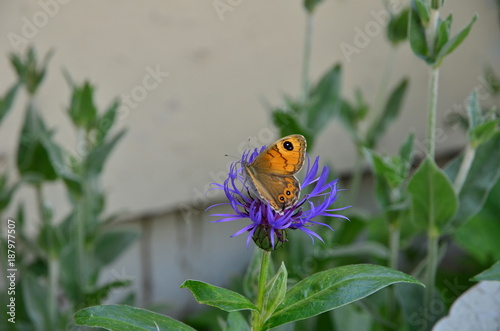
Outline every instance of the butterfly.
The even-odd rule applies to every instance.
[[[304,137],[298,134],[294,134],[282,138],[270,145],[264,150],[250,163],[244,163],[243,167],[246,175],[250,183],[250,187],[254,193],[257,193],[261,200],[267,201],[275,211],[281,214],[296,203],[299,197],[300,189],[300,183],[294,175],[301,170],[304,163],[307,143]]]

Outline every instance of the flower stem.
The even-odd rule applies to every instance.
[[[309,94],[310,85],[309,76],[311,57],[313,30],[313,25],[314,21],[313,17],[313,13],[307,12],[306,21],[306,26],[304,48],[303,53],[302,76],[302,94],[301,98],[303,102],[306,100]]]
[[[439,72],[439,68],[432,68],[431,70],[429,86],[429,92],[428,115],[427,140],[427,151],[429,156],[433,159],[435,155],[435,134],[436,120],[437,110],[438,90]]]
[[[464,157],[462,161],[457,175],[455,180],[454,187],[455,191],[457,195],[459,194],[462,188],[475,156],[476,150],[470,145],[472,144],[467,144],[466,151],[465,149]]]
[[[262,251],[261,266],[260,270],[258,286],[257,305],[258,311],[252,311],[252,331],[260,331],[262,328],[262,326],[265,321],[261,320],[263,311],[264,298],[264,294],[267,281],[267,276],[269,267],[271,251],[260,250]]]

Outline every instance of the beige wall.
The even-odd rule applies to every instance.
[[[224,273],[242,269],[247,259],[237,259],[230,265],[221,262],[220,275],[206,275],[219,256],[210,254],[210,260],[199,254],[226,247],[239,248],[245,258],[251,253],[244,248],[244,239],[214,238],[221,228],[225,235],[233,231],[194,216],[189,226],[202,229],[185,250],[180,248],[176,210],[202,201],[208,183],[213,182],[233,159],[223,155],[239,155],[241,148],[253,144],[265,144],[277,137],[270,119],[268,104],[279,105],[283,94],[298,95],[299,91],[305,19],[300,1],[280,0],[269,1],[221,0],[233,4],[232,10],[218,15],[212,0],[142,1],[32,1],[0,1],[0,91],[5,91],[15,78],[5,55],[15,49],[9,40],[15,34],[34,44],[40,55],[51,49],[55,50],[48,75],[37,100],[49,124],[57,129],[57,138],[76,153],[73,132],[63,112],[69,101],[69,91],[59,69],[66,68],[77,82],[88,78],[97,85],[97,103],[103,109],[116,95],[129,100],[121,107],[119,126],[129,130],[109,162],[104,180],[105,188],[109,194],[109,211],[126,210],[134,214],[158,210],[173,211],[168,220],[161,218],[156,221],[154,251],[156,300],[165,300],[178,292],[178,286],[186,275],[204,280],[219,279]],[[311,75],[316,79],[333,63],[342,62],[344,71],[343,94],[352,98],[355,87],[361,87],[368,101],[373,104],[380,87],[383,73],[388,63],[392,63],[391,88],[405,75],[411,79],[403,115],[382,141],[381,151],[393,152],[409,131],[416,131],[419,147],[423,147],[428,72],[424,64],[413,56],[407,44],[401,46],[393,58],[380,19],[381,1],[347,0],[328,0],[319,7],[315,23]],[[483,66],[490,64],[500,71],[498,11],[494,0],[457,0],[446,2],[445,12],[454,11],[453,32],[465,25],[475,12],[480,16],[466,42],[444,62],[441,72],[438,127],[444,130],[437,147],[438,153],[463,144],[462,134],[443,125],[443,115],[459,106],[474,87],[482,87]],[[350,170],[354,160],[354,151],[346,133],[336,122],[322,134],[315,151],[339,170]],[[23,101],[19,99],[14,110],[3,123],[0,132],[0,154],[11,165],[15,156],[11,137],[17,137],[22,117]],[[64,193],[58,185],[47,188],[60,216],[66,211]],[[137,248],[121,261],[133,273],[141,274]],[[356,46],[360,52],[347,58],[339,45]],[[359,30],[371,29],[364,46],[360,44]],[[181,273],[180,259],[188,260],[192,272]],[[484,104],[493,104],[494,100],[482,88]],[[30,23],[39,25],[34,31],[29,30]],[[150,71],[161,71],[155,80]],[[175,277],[167,281],[163,277],[175,273]],[[30,200],[31,192],[25,191],[21,193]],[[389,1],[397,8],[399,1]]]

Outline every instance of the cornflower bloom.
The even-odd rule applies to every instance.
[[[350,207],[351,206],[333,209],[329,207],[336,201],[338,196],[337,179],[328,183],[329,167],[323,167],[321,174],[317,176],[319,168],[319,157],[317,157],[312,165],[309,158],[307,158],[307,170],[301,186],[303,191],[310,191],[289,208],[284,210],[282,214],[275,211],[268,202],[256,196],[245,175],[242,165],[250,163],[265,149],[264,145],[260,151],[257,149],[244,151],[241,160],[231,164],[228,176],[223,184],[213,183],[213,189],[224,191],[229,202],[212,205],[208,209],[221,205],[230,205],[235,213],[227,214],[213,214],[209,216],[222,217],[213,223],[236,221],[247,218],[251,220],[250,224],[233,234],[231,238],[248,231],[247,248],[251,238],[257,246],[265,250],[274,250],[281,247],[287,240],[287,230],[301,230],[310,236],[313,242],[315,237],[323,242],[322,238],[308,227],[315,224],[320,225],[333,229],[327,224],[312,220],[320,216],[336,217],[349,220],[346,216],[333,213]]]

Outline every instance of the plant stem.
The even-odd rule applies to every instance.
[[[470,145],[472,144],[467,144],[466,151],[465,149],[464,157],[462,161],[457,175],[455,180],[454,187],[455,191],[457,195],[459,194],[462,188],[475,156],[476,150]]]
[[[59,267],[57,259],[57,255],[53,246],[54,241],[53,234],[54,234],[50,218],[46,216],[43,198],[42,188],[41,184],[35,184],[35,190],[37,207],[40,218],[46,231],[45,243],[47,248],[48,272],[48,299],[47,297],[48,317],[49,327],[55,330],[56,322],[57,292],[58,279],[59,275],[58,276]]]
[[[306,101],[309,94],[310,85],[309,76],[311,60],[311,57],[313,30],[314,21],[312,13],[307,12],[306,21],[306,26],[304,48],[303,53],[302,76],[302,91],[301,100]]]
[[[257,304],[258,311],[252,311],[252,331],[261,331],[263,322],[261,319],[263,311],[264,298],[264,294],[267,281],[267,276],[269,267],[270,259],[271,252],[269,251],[262,250],[261,266],[260,270],[258,287]]]
[[[435,154],[435,133],[437,110],[438,90],[439,72],[439,68],[432,68],[431,70],[429,86],[428,116],[427,135],[427,151],[429,156],[434,160]]]
[[[435,283],[438,261],[438,253],[439,233],[436,227],[433,224],[429,226],[428,232],[427,253],[426,282],[424,308],[425,313],[431,321],[433,316],[429,315],[431,312],[432,304],[433,298],[434,300]]]
[[[359,191],[363,174],[363,161],[364,159],[361,151],[359,146],[357,149],[358,150],[355,162],[352,178],[350,184],[349,191],[350,189],[350,204],[354,204],[356,199],[358,198]]]

